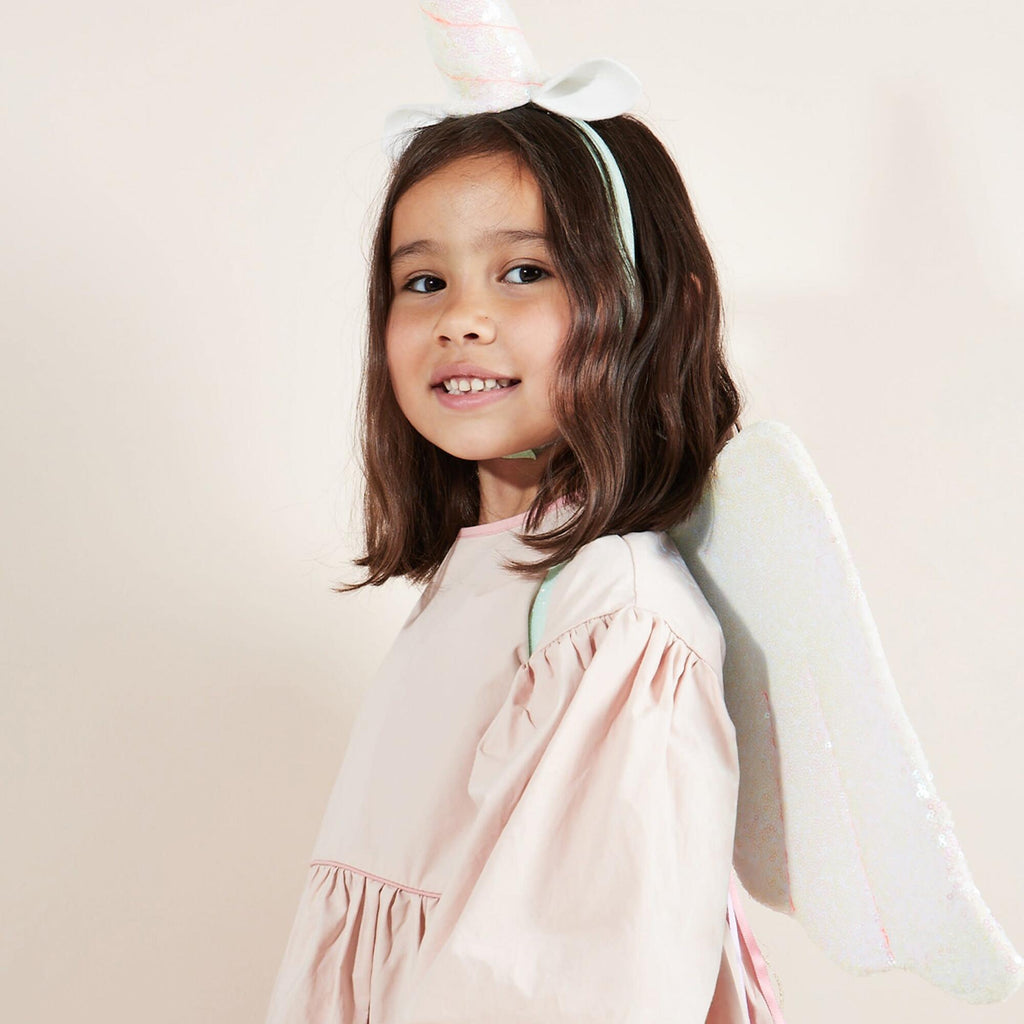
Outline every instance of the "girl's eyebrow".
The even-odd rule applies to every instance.
[[[474,248],[483,248],[490,244],[500,243],[538,242],[547,243],[549,238],[544,232],[522,229],[507,229],[490,231],[482,235]]]
[[[477,251],[492,245],[527,242],[535,242],[548,243],[548,236],[544,232],[522,229],[505,229],[488,231],[479,236],[473,247]],[[390,255],[391,263],[404,258],[423,255],[436,255],[442,247],[436,241],[421,239],[397,247]]]
[[[436,254],[440,247],[435,243],[424,239],[420,239],[398,247],[390,253],[390,261],[394,262],[403,258],[422,255],[429,255]]]

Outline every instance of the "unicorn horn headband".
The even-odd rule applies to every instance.
[[[628,195],[619,167],[605,141],[587,122],[623,115],[635,105],[643,89],[633,72],[617,62],[603,58],[587,61],[558,76],[544,80],[510,5],[504,0],[420,0],[420,11],[424,15],[431,54],[447,85],[450,100],[446,106],[405,106],[392,111],[385,120],[384,149],[396,160],[416,129],[436,123],[446,117],[507,110],[531,102],[573,121],[588,142],[605,179],[617,216],[624,251],[635,264],[635,245]]]

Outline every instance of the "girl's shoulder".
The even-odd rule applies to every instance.
[[[724,656],[724,640],[718,620],[672,540],[666,533],[649,531],[601,537],[583,546],[562,569],[551,584],[541,643],[547,642],[568,631],[621,614],[647,615],[664,621],[675,635],[705,661],[720,666]]]

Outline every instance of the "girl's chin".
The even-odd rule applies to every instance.
[[[497,466],[511,462],[529,462],[533,461],[527,453],[540,446],[541,442],[534,443],[526,440],[519,442],[514,441],[483,445],[478,443],[462,445],[437,445],[450,455],[461,460]]]

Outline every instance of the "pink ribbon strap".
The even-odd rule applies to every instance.
[[[734,871],[730,877],[729,900],[742,944],[746,950],[753,967],[759,989],[770,1013],[773,1024],[784,1024],[782,1012],[770,980],[766,963],[750,927],[743,913]]]

